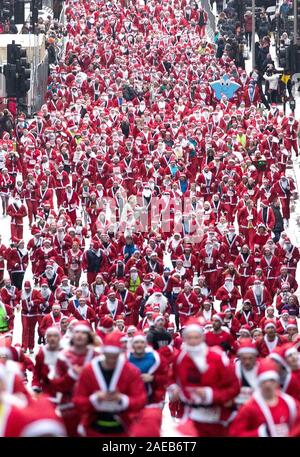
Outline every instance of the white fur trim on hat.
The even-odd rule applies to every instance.
[[[257,349],[255,348],[248,347],[244,347],[239,349],[238,348],[237,354],[239,355],[246,354],[250,354],[257,355],[258,353]]]
[[[136,342],[137,341],[141,341],[139,340],[146,342],[146,335],[137,335],[133,336],[133,337],[131,341],[132,341],[132,344]]]
[[[81,324],[77,325],[76,325],[74,329],[74,332],[77,331],[85,332],[89,333],[91,332],[91,328],[87,325]]]
[[[273,381],[279,382],[279,376],[277,372],[273,370],[269,370],[269,371],[264,372],[260,374],[257,378],[257,382],[260,384],[263,382],[270,380],[275,380]]]
[[[196,332],[200,334],[201,336],[203,333],[203,329],[200,325],[194,324],[189,324],[191,325],[187,325],[184,329],[183,334],[186,334],[190,332]]]
[[[116,346],[104,345],[102,348],[102,352],[105,353],[120,354],[122,351],[122,349]]]
[[[276,324],[272,322],[270,322],[264,326],[264,330],[265,330],[270,327],[272,327],[276,328]]]

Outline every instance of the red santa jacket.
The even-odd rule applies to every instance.
[[[50,396],[55,396],[55,390],[51,387],[50,380],[54,377],[55,373],[55,369],[60,350],[50,351],[47,346],[41,346],[38,352],[35,359],[35,364],[33,372],[32,386],[33,390],[40,390],[44,393]]]
[[[239,382],[234,370],[227,357],[220,349],[214,348],[204,347],[203,362],[203,367],[197,366],[190,356],[185,351],[181,351],[174,362],[173,369],[173,379],[177,386],[180,385],[180,398],[183,403],[191,406],[189,410],[189,416],[192,420],[202,423],[218,424],[220,421],[225,420],[230,416],[231,412],[225,405],[237,395],[240,389]],[[191,405],[197,404],[198,397],[195,390],[202,386],[205,390],[207,399],[205,407],[195,408]]]
[[[185,292],[180,292],[176,300],[176,305],[178,310],[179,316],[183,316],[186,317],[195,315],[199,310],[200,306],[198,298],[195,292],[191,292],[188,296]]]
[[[83,369],[74,393],[73,400],[78,409],[83,412],[81,424],[83,427],[83,436],[97,436],[97,432],[92,429],[92,424],[97,417],[101,418],[102,413],[109,412],[113,412],[120,415],[122,423],[126,431],[134,416],[145,406],[147,397],[145,388],[139,370],[128,361],[124,355],[120,355],[112,378],[108,386],[106,383],[99,364],[101,360],[101,356],[97,357]],[[97,399],[97,391],[107,392],[110,391],[118,391],[121,395],[121,401],[109,402],[102,402]]]
[[[282,392],[278,392],[278,400],[277,405],[270,408],[266,403],[259,391],[257,391],[246,404],[242,406],[230,427],[230,436],[235,437],[265,437],[269,436],[274,437],[284,437],[288,436],[289,432],[294,425],[299,414],[299,404],[290,396]]]

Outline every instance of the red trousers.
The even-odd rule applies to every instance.
[[[26,203],[28,212],[29,223],[32,224],[33,218],[36,215],[37,211],[37,206],[38,206],[36,201],[34,200],[26,199]]]
[[[284,145],[289,152],[293,152],[291,151],[294,150],[296,154],[297,157],[298,155],[298,140],[296,139],[287,139],[287,137],[284,141]]]
[[[34,349],[34,345],[35,327],[38,320],[38,316],[27,316],[22,314],[22,348],[26,350],[28,349],[32,350]]]
[[[11,238],[14,238],[23,239],[23,224],[17,225],[13,223],[11,223]]]

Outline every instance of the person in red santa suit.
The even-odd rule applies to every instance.
[[[236,318],[239,322],[241,326],[244,325],[249,325],[250,328],[253,329],[257,327],[259,319],[257,314],[253,309],[251,302],[252,301],[248,299],[244,299],[240,310],[236,312],[235,316]]]
[[[128,360],[140,370],[142,378],[144,382],[147,393],[147,408],[154,406],[158,407],[162,407],[168,382],[168,369],[166,361],[160,356],[158,352],[154,350],[147,345],[147,339],[145,334],[141,332],[136,332],[130,342],[130,351],[128,355]]]
[[[286,360],[286,359],[290,354],[290,350],[294,351],[295,347],[292,343],[286,343],[281,346],[274,349],[270,354],[268,358],[272,359],[276,363],[279,375],[280,387],[281,391],[293,397],[295,400],[300,401],[300,382],[299,373],[295,371],[292,371]]]
[[[126,326],[134,324],[133,323],[133,317],[135,310],[138,312],[136,309],[136,302],[134,294],[125,286],[125,282],[121,280],[119,280],[116,285],[117,292],[116,297],[119,300],[123,303],[124,307],[124,312],[125,316],[124,317],[124,321]]]
[[[23,237],[23,221],[24,219],[27,215],[27,211],[21,200],[19,195],[16,194],[12,202],[8,205],[7,209],[7,213],[11,218],[11,237],[13,238],[14,237],[18,239],[22,239]]]
[[[262,199],[260,203],[260,210],[258,211],[257,218],[257,224],[263,224],[267,229],[269,233],[272,231],[275,225],[275,217],[273,209],[269,206],[269,204],[268,200],[264,199]]]
[[[254,342],[250,339],[250,334],[248,338],[243,338],[238,348],[237,353],[238,358],[235,362],[235,371],[238,378],[240,382],[240,392],[238,396],[234,399],[235,404],[238,409],[248,401],[257,387],[257,373],[259,364],[258,357],[258,352]]]
[[[96,276],[99,272],[104,274],[107,270],[108,266],[108,261],[107,257],[104,252],[100,247],[100,242],[92,240],[90,248],[83,253],[82,262],[82,266],[83,270],[87,275],[88,284],[94,282]]]
[[[103,301],[101,301],[99,306],[97,310],[97,316],[100,320],[102,316],[109,316],[113,318],[111,319],[115,319],[115,316],[122,314],[124,311],[124,305],[121,300],[117,299],[116,291],[114,289],[110,289],[108,292],[107,297],[104,297]]]
[[[1,288],[0,293],[1,300],[5,305],[9,307],[13,310],[18,304],[19,306],[21,295],[21,291],[16,288],[16,286],[12,285],[11,279],[9,277],[5,277],[7,278],[4,278],[4,286]]]
[[[50,313],[45,315],[42,320],[39,327],[40,333],[43,338],[45,337],[46,332],[48,328],[54,326],[59,329],[60,327],[60,322],[63,316],[60,305],[56,303],[55,302],[52,306],[51,311]]]
[[[295,151],[296,157],[298,157],[298,149],[299,151],[298,144],[299,122],[295,119],[293,114],[291,113],[282,123],[282,130],[284,134],[284,144],[286,148],[289,152]]]
[[[55,301],[54,295],[50,288],[49,287],[48,282],[46,279],[42,279],[40,283],[40,289],[39,287],[40,296],[41,300],[39,305],[38,314],[37,321],[38,319],[38,336],[39,334],[38,344],[42,344],[43,337],[40,330],[40,326],[44,316],[50,313],[53,305]]]
[[[217,282],[216,280],[217,268],[219,261],[219,254],[218,250],[214,248],[211,240],[207,239],[204,248],[200,250],[199,258],[200,266],[200,273],[204,275],[206,280],[207,285],[214,294],[217,289]]]
[[[285,226],[287,226],[290,218],[290,201],[291,197],[295,191],[295,184],[291,178],[286,177],[283,173],[278,180],[274,183],[271,189],[270,194],[269,201],[272,202],[276,199],[279,198],[281,204],[282,214],[284,220]]]
[[[90,289],[93,299],[91,303],[94,307],[98,307],[103,296],[106,296],[109,290],[109,286],[107,284],[104,280],[103,276],[99,273],[96,276],[95,281],[91,284]]]
[[[287,326],[290,320],[290,318],[289,311],[285,309],[283,310],[282,310],[280,315],[276,322],[276,333],[279,335],[285,335]]]
[[[95,358],[87,366],[83,368],[74,393],[73,400],[78,409],[81,413],[81,418],[79,430],[81,436],[94,437],[108,436],[113,437],[123,437],[128,436],[130,426],[137,417],[146,404],[147,398],[146,390],[141,375],[140,370],[130,363],[123,353],[121,339],[122,334],[118,332],[114,332],[107,336],[104,344],[101,348],[102,354]]]
[[[92,307],[87,304],[87,299],[84,297],[80,296],[78,299],[78,306],[75,306],[74,303],[68,305],[68,312],[72,315],[77,319],[79,320],[83,320],[89,323],[90,327],[96,320],[96,316],[95,312]]]
[[[249,300],[252,306],[253,311],[255,312],[259,320],[263,317],[265,311],[268,306],[272,305],[272,298],[267,287],[259,279],[255,279],[252,286],[248,289],[244,297],[244,300]]]
[[[80,246],[79,240],[75,239],[72,243],[72,247],[65,252],[65,267],[68,272],[68,277],[72,285],[79,286],[79,282],[82,270],[81,266],[82,256],[82,252]]]
[[[288,237],[287,236],[284,240],[280,254],[281,259],[282,263],[287,266],[288,270],[288,274],[289,273],[295,277],[296,277],[296,273],[297,265],[300,259],[300,253],[298,247],[297,247],[293,245]]]
[[[62,394],[60,403],[58,407],[60,411],[66,427],[69,436],[77,436],[77,429],[80,419],[80,412],[73,401],[73,395],[76,384],[83,369],[97,354],[93,346],[93,334],[88,323],[84,321],[78,321],[74,327],[73,334],[70,342],[70,346],[59,353],[55,370],[55,375],[50,382],[51,388],[57,393]]]
[[[39,348],[39,350],[35,358],[35,364],[33,372],[32,386],[32,390],[37,393],[43,393],[54,399],[57,393],[51,387],[50,381],[54,378],[56,365],[59,354],[61,350],[60,341],[61,337],[60,330],[56,327],[49,327],[46,331],[45,338],[46,344]]]
[[[274,296],[277,292],[277,294],[281,291],[283,283],[284,284],[289,284],[289,289],[291,293],[293,293],[297,290],[298,286],[298,284],[293,274],[288,273],[288,268],[285,264],[280,267],[280,274],[276,279],[274,283],[274,287],[273,292]]]
[[[150,306],[153,308],[158,306],[160,314],[164,314],[167,312],[169,313],[170,309],[167,297],[165,297],[162,293],[161,289],[155,286],[153,289],[153,292],[149,297],[145,305],[146,306]]]
[[[201,326],[197,320],[191,320],[185,328],[183,332],[183,346],[173,365],[173,383],[169,387],[169,392],[171,401],[180,399],[185,406],[187,419],[183,420],[193,424],[197,431],[197,436],[202,437],[226,436],[227,432],[227,422],[231,414],[231,409],[224,405],[232,401],[238,394],[240,389],[238,380],[233,367],[224,353],[216,347],[212,348],[208,347],[205,341],[206,337]]]
[[[102,345],[105,340],[106,336],[111,333],[115,330],[114,322],[112,318],[108,316],[103,316],[98,323],[96,330],[96,334],[98,339],[99,339]]]
[[[174,268],[176,264],[176,259],[180,257],[182,255],[183,251],[183,241],[182,241],[180,233],[174,233],[173,237],[170,239],[168,247],[168,253],[170,253],[171,257],[171,261],[173,265]]]
[[[230,427],[230,436],[235,437],[287,437],[300,413],[299,404],[295,399],[279,390],[279,375],[275,362],[269,359],[260,362],[257,374],[257,379],[258,387],[247,403],[241,407]]]
[[[0,234],[0,287],[2,287],[4,283],[4,276],[5,264],[7,248],[6,247],[2,242],[2,237]]]
[[[241,291],[243,297],[247,291],[246,284],[249,278],[253,275],[255,266],[255,262],[254,255],[252,254],[248,245],[244,244],[241,249],[241,250],[234,263],[236,269],[239,274],[239,280]]]
[[[263,338],[257,341],[257,347],[260,357],[267,357],[277,346],[281,346],[285,343],[285,339],[276,333],[276,323],[272,320],[266,320],[263,330],[264,334]]]
[[[18,290],[21,290],[25,273],[28,265],[28,252],[25,246],[24,240],[17,240],[16,247],[9,250],[9,254],[7,258],[7,269],[9,273],[12,280],[13,285],[17,287]]]
[[[236,233],[235,228],[232,224],[228,227],[228,231],[222,238],[222,242],[226,247],[228,250],[229,260],[233,262],[234,262],[239,253],[240,249],[244,242],[243,238],[239,235]]]
[[[219,346],[225,352],[230,353],[234,352],[236,348],[236,344],[234,339],[232,335],[227,327],[225,327],[224,319],[225,317],[224,313],[216,313],[212,318],[212,330],[207,332],[205,340],[206,340],[206,344],[210,347],[215,346]]]
[[[66,209],[67,213],[71,220],[72,224],[75,224],[76,220],[76,211],[79,205],[79,198],[77,192],[72,188],[72,184],[68,183],[66,187],[66,191],[64,191],[62,199],[63,199],[63,205]]]
[[[38,319],[39,310],[39,306],[42,300],[40,293],[37,289],[32,289],[30,281],[25,281],[23,289],[21,295],[21,308],[22,330],[22,348],[25,354],[29,348],[29,350],[32,355],[34,348],[35,329]]]
[[[240,329],[240,324],[238,320],[235,316],[233,312],[232,308],[224,306],[225,307],[221,307],[221,309],[224,314],[224,326],[228,328],[232,336],[236,339],[239,331]]]
[[[183,291],[179,293],[175,303],[177,308],[181,326],[185,325],[189,318],[196,315],[199,311],[200,305],[198,298],[196,294],[192,289],[191,283],[187,282],[184,285]]]
[[[271,249],[267,246],[266,245],[263,249],[263,254],[261,258],[260,265],[263,270],[265,274],[267,285],[270,292],[270,294],[272,294],[274,289],[274,284],[279,274],[280,270],[280,262],[278,258],[272,253]]]
[[[225,306],[226,308],[228,307],[235,311],[237,304],[238,300],[242,297],[238,289],[234,284],[234,281],[232,277],[228,275],[225,278],[224,286],[223,284],[216,292],[215,296],[217,300],[221,300],[221,305],[220,303],[221,309]]]

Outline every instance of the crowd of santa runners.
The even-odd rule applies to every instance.
[[[206,36],[208,15],[199,1],[178,0],[150,1],[115,0],[110,2],[67,0],[65,6],[67,39],[65,52],[56,66],[52,66],[44,104],[31,120],[19,115],[14,134],[3,132],[0,145],[0,192],[3,218],[10,218],[10,245],[0,242],[0,436],[160,436],[164,407],[172,417],[165,433],[171,436],[298,436],[300,423],[299,305],[296,273],[300,255],[288,234],[292,200],[297,197],[295,184],[287,172],[290,161],[298,157],[298,121],[291,115],[286,116],[275,103],[267,110],[262,108],[255,70],[251,77],[224,52],[220,58]],[[22,345],[13,344],[14,321],[22,315]]]

